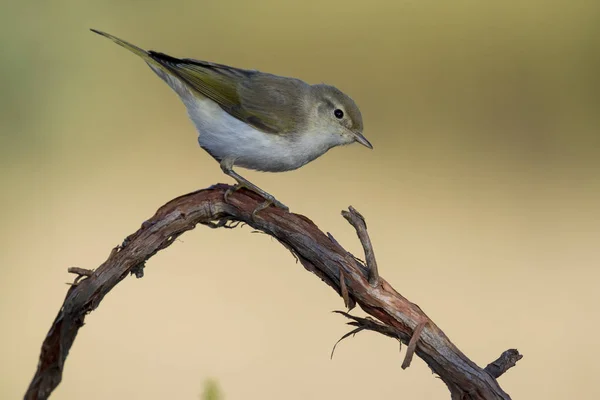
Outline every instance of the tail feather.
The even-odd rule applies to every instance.
[[[144,59],[147,63],[151,58],[148,52],[134,45],[116,37],[107,33],[94,29],[90,29],[91,31],[107,38]]]
[[[191,95],[192,89],[187,81],[177,74],[177,72],[172,70],[172,63],[175,61],[182,61],[164,54],[151,51],[147,51],[132,44],[107,33],[93,29],[90,29],[91,31],[107,38],[142,58],[158,76],[162,79],[181,97],[185,99]]]

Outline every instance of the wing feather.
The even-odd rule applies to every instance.
[[[303,94],[310,87],[305,82],[291,78],[286,78],[254,71],[235,68],[224,65],[191,59],[178,59],[162,53],[150,51],[149,56],[154,60],[166,67],[193,89],[217,103],[223,109],[235,117],[266,133],[279,134],[293,133],[303,122]]]

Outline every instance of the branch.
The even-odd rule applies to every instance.
[[[379,282],[379,276],[377,264],[375,258],[374,251],[367,231],[366,222],[364,218],[357,210],[350,206],[348,211],[342,211],[343,216],[356,230],[364,251],[366,263],[369,270],[368,281],[372,287],[376,287]]]
[[[252,211],[264,201],[253,193],[246,190],[237,191],[229,197],[229,203],[224,202],[223,197],[229,186],[221,184],[176,198],[160,208],[152,218],[144,222],[139,230],[125,239],[121,245],[114,248],[106,261],[95,270],[70,269],[79,276],[68,290],[64,302],[43,343],[37,370],[25,395],[25,399],[46,399],[61,381],[66,358],[86,315],[98,307],[104,296],[129,274],[142,277],[145,262],[160,250],[169,246],[178,236],[200,224],[213,228],[225,227],[231,228],[244,223],[275,238],[293,253],[305,268],[315,274],[342,296],[348,308],[358,305],[374,318],[361,318],[342,313],[353,320],[349,324],[364,330],[376,331],[399,340],[409,346],[402,366],[408,366],[414,352],[448,385],[452,399],[471,400],[507,400],[511,398],[500,387],[495,379],[522,357],[514,350],[505,362],[503,357],[482,369],[464,355],[428,317],[420,308],[403,297],[378,275],[373,251],[364,220],[357,211],[351,208],[343,214],[356,229],[366,254],[366,266],[346,250],[330,235],[326,235],[308,218],[272,207],[262,210],[256,219],[252,219]]]
[[[504,374],[507,370],[516,365],[516,362],[520,360],[523,356],[515,349],[509,349],[502,353],[498,359],[491,363],[486,366],[485,370],[489,373],[495,378],[497,378]]]

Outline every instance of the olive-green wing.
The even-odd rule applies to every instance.
[[[245,121],[259,128],[264,125],[263,130],[269,129],[274,133],[283,134],[297,132],[302,130],[307,121],[307,101],[310,95],[310,85],[300,80],[262,73],[258,73],[238,84],[238,93],[243,111],[245,115]]]
[[[196,91],[214,101],[222,108],[235,117],[266,133],[281,134],[292,132],[301,123],[302,109],[303,104],[301,94],[309,85],[296,79],[280,77],[255,71],[235,68],[224,65],[191,59],[179,59],[160,53],[150,51],[148,56],[167,68]]]

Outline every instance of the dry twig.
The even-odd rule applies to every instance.
[[[379,282],[379,274],[373,248],[367,231],[366,222],[364,218],[357,210],[350,206],[348,211],[342,211],[343,217],[357,230],[357,234],[365,252],[365,259],[369,272],[368,280],[371,286],[376,287]]]

